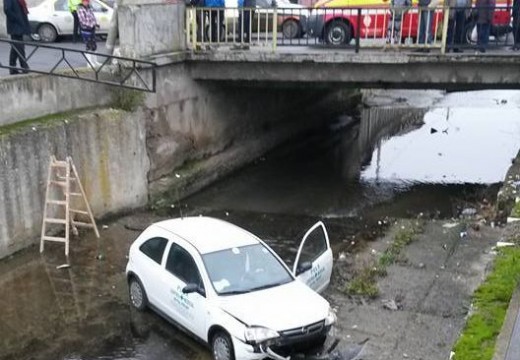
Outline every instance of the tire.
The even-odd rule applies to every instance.
[[[352,34],[350,26],[346,23],[341,20],[334,20],[327,26],[326,30],[325,39],[328,44],[335,45],[344,45],[349,44],[352,38]]]
[[[299,38],[303,35],[302,34],[301,24],[297,21],[293,19],[290,19],[285,21],[282,25],[282,29],[283,37],[286,39],[292,39]]]
[[[233,345],[230,337],[225,333],[219,330],[212,338],[211,343],[211,347],[214,360],[235,360],[234,353]]]
[[[43,24],[42,24],[38,27],[37,32],[40,41],[47,43],[55,42],[58,36],[56,28],[52,25],[47,23]]]
[[[133,307],[139,311],[143,311],[147,307],[148,301],[146,293],[142,284],[139,279],[135,277],[131,277],[129,281],[129,292],[130,302]]]

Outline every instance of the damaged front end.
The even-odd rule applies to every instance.
[[[278,360],[289,360],[293,356],[298,355],[297,358],[301,358],[301,354],[309,353],[322,347],[332,326],[333,325],[327,325],[324,320],[305,326],[278,332],[264,328],[249,328],[246,332],[246,339],[249,344],[253,346],[255,352],[263,354],[269,359]]]

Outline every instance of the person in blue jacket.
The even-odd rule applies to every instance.
[[[209,11],[209,19],[210,27],[209,36],[212,42],[216,42],[219,40],[219,36],[221,37],[225,35],[224,20],[224,16],[225,0],[205,0],[204,4],[206,8],[210,8]]]
[[[7,32],[13,41],[23,41],[23,35],[30,35],[31,29],[28,19],[28,8],[25,0],[4,0],[4,12],[6,16],[6,24]],[[9,66],[16,67],[17,60],[19,59],[20,67],[24,69],[22,72],[27,74],[28,65],[26,60],[24,43],[12,43],[9,58]],[[19,71],[15,69],[10,69],[10,74],[14,75],[19,73]]]

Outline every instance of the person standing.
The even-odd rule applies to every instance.
[[[464,52],[459,46],[464,43],[464,31],[466,24],[466,20],[468,16],[471,9],[471,0],[448,0],[448,4],[450,9],[448,24],[447,39],[448,51],[459,52]]]
[[[390,17],[387,28],[386,43],[389,44],[400,44],[402,36],[403,35],[401,31],[403,18],[405,13],[411,5],[411,0],[391,0],[390,11]]]
[[[493,19],[496,2],[495,0],[476,0],[477,18],[477,52],[485,53],[489,40],[491,24]]]
[[[252,30],[251,27],[252,19],[254,16],[254,9],[256,6],[256,0],[241,0],[238,2],[239,6],[238,28],[239,36],[239,42],[250,43],[250,39]]]
[[[95,31],[99,26],[96,19],[92,8],[90,5],[90,0],[82,0],[82,2],[77,8],[77,13],[79,20],[82,38],[86,45],[86,50],[96,52],[97,46],[95,36]]]
[[[7,32],[13,41],[23,41],[23,35],[30,35],[31,31],[28,19],[28,9],[25,0],[4,0],[4,12],[6,16],[6,24]],[[12,43],[9,58],[9,67],[16,67],[17,60],[18,60],[22,69],[22,73],[27,73],[29,68],[26,60],[25,51],[25,47],[23,43]],[[10,74],[14,75],[20,72],[16,69],[10,69]]]
[[[68,6],[69,10],[73,17],[73,42],[75,43],[80,36],[80,33],[79,20],[77,12],[77,8],[80,3],[81,0],[68,0]]]
[[[514,43],[511,49],[514,51],[520,50],[520,0],[514,0],[513,3],[512,15],[513,21],[513,29]]]
[[[205,0],[205,7],[210,8],[209,11],[209,32],[208,36],[211,42],[218,42],[225,35],[224,20],[224,12],[225,4],[224,0]]]

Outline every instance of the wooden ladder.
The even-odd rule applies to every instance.
[[[78,235],[77,227],[83,227],[92,228],[99,239],[99,233],[93,215],[76,169],[71,157],[67,157],[65,161],[58,161],[55,156],[51,156],[50,161],[44,208],[40,247],[40,252],[44,252],[44,241],[60,242],[65,243],[65,255],[69,257],[69,245],[70,229],[72,228],[74,235]],[[55,224],[64,226],[64,237],[47,235],[48,225]],[[84,204],[84,209],[76,209],[71,207],[71,199],[80,198]],[[88,218],[86,221],[76,221],[75,218],[78,214]],[[58,199],[52,198],[52,194],[62,195]],[[50,212],[54,217],[48,217]],[[73,201],[74,205],[79,202]]]

